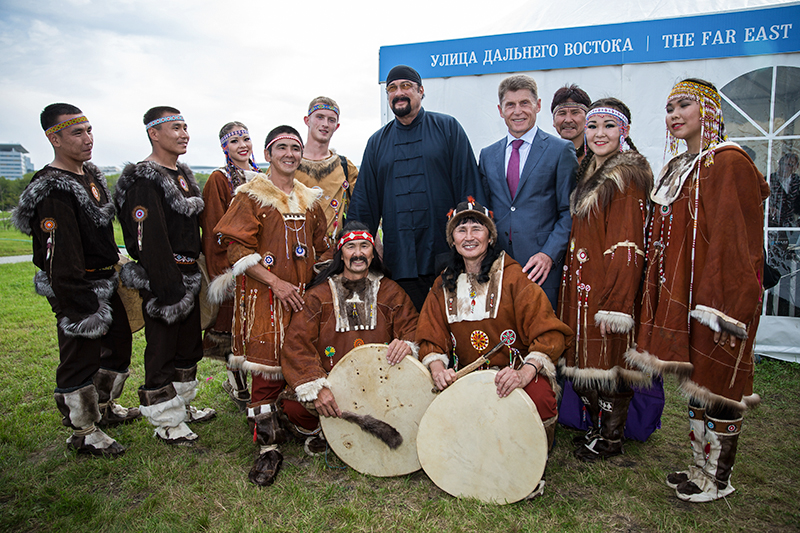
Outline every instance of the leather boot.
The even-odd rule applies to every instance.
[[[689,405],[688,409],[689,419],[689,439],[693,454],[693,463],[690,467],[702,468],[705,464],[706,460],[706,456],[704,451],[705,441],[705,408]],[[666,484],[675,490],[680,484],[689,480],[690,474],[690,470],[669,473],[666,479]]]
[[[187,418],[187,414],[184,400],[177,393],[174,386],[170,383],[159,389],[149,390],[142,388],[138,390],[141,405],[140,410],[142,414],[155,428],[154,435],[169,444],[187,445],[191,444],[198,439],[198,435],[193,432],[185,422]]]
[[[268,486],[274,483],[280,470],[283,460],[282,454],[278,448],[279,444],[286,442],[287,438],[286,430],[282,426],[277,405],[272,403],[248,407],[248,422],[253,433],[254,439],[260,446],[258,455],[248,475],[249,480],[253,483],[260,486]]]
[[[99,399],[99,409],[101,414],[101,418],[97,425],[101,427],[109,427],[131,422],[141,417],[139,409],[135,407],[125,408],[115,401],[121,396],[125,381],[129,376],[129,371],[119,372],[111,370],[100,368],[95,374],[92,379],[94,385],[97,391]]]
[[[585,434],[577,436],[573,438],[573,444],[579,446],[591,442],[599,430],[599,414],[600,410],[599,405],[598,391],[595,389],[589,389],[573,386],[574,391],[580,398],[583,404],[582,411],[582,417],[587,420],[589,426]]]
[[[98,405],[98,394],[95,387],[91,382],[74,390],[62,391],[56,390],[54,397],[57,406],[62,416],[62,424],[73,429],[73,433],[66,441],[69,448],[76,450],[80,454],[86,454],[97,456],[115,457],[121,455],[125,452],[125,448],[94,425],[100,421],[100,413]]]
[[[227,368],[227,379],[222,384],[223,389],[225,390],[231,399],[237,406],[240,412],[244,412],[251,398],[247,383],[247,376],[246,372],[240,369],[234,369],[229,366]]]
[[[599,399],[600,411],[600,426],[599,433],[588,443],[577,448],[574,453],[577,458],[584,461],[591,462],[601,459],[606,459],[624,453],[622,444],[624,439],[624,429],[630,402],[633,396],[633,391],[617,392],[607,396],[600,394]]]
[[[191,405],[197,394],[197,386],[198,382],[196,377],[197,365],[184,369],[176,369],[175,374],[175,380],[172,384],[177,394],[184,400],[187,416],[186,423],[202,422],[206,422],[212,419],[216,416],[216,411],[211,408],[206,408],[198,409]]]
[[[707,457],[703,468],[691,467],[689,480],[678,485],[676,491],[679,499],[695,503],[713,501],[724,497],[732,493],[735,489],[730,482],[730,477],[735,460],[739,436],[741,431],[742,418],[734,420],[719,420],[706,416],[705,434]]]

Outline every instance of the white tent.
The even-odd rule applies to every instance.
[[[616,2],[612,5],[594,1],[563,0],[532,7],[527,25],[531,32],[382,47],[380,61],[380,81],[394,64],[407,63],[421,72],[425,87],[424,108],[454,115],[465,128],[476,152],[505,135],[505,125],[498,113],[496,92],[499,82],[511,72],[524,72],[536,78],[543,105],[536,125],[554,134],[550,106],[553,93],[564,84],[577,83],[594,99],[610,96],[622,99],[632,110],[631,136],[657,173],[664,164],[664,103],[672,84],[688,76],[712,80],[723,94],[723,111],[729,137],[747,149],[765,177],[777,173],[779,159],[788,152],[800,153],[800,2],[697,0],[693,2]],[[800,362],[800,285],[796,281],[800,266],[800,223],[797,211],[785,228],[774,224],[764,232],[770,263],[783,274],[777,287],[767,292],[755,351],[773,357]],[[393,118],[385,94],[382,103],[383,123]],[[777,175],[770,182],[777,188]]]

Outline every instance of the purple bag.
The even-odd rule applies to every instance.
[[[665,403],[663,381],[660,376],[655,376],[651,387],[633,387],[634,394],[629,407],[625,430],[625,438],[645,442],[653,432],[661,427],[661,417]],[[583,403],[573,388],[571,380],[565,380],[563,387],[563,392],[559,412],[559,423],[567,427],[586,431],[589,426],[588,416],[584,416]]]

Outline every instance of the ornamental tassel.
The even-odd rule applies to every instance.
[[[143,233],[143,221],[139,221],[138,223],[137,240],[138,245],[138,249],[141,253],[142,249]]]

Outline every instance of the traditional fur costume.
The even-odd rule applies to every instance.
[[[296,179],[309,188],[319,187],[323,192],[319,202],[323,207],[327,222],[326,235],[332,247],[336,233],[343,227],[343,218],[346,217],[350,197],[358,177],[358,169],[351,161],[347,160],[347,177],[342,166],[341,157],[331,148],[331,154],[328,158],[318,161],[303,158],[295,175]]]
[[[246,275],[247,268],[261,264],[282,280],[302,288],[312,280],[315,259],[328,250],[324,237],[326,224],[323,211],[317,200],[319,193],[295,181],[293,191],[288,196],[273,184],[266,175],[258,174],[239,188],[231,206],[214,229],[227,247],[228,258],[233,267],[235,279],[235,301],[233,331],[233,360],[243,368],[268,380],[283,382],[283,377],[280,364],[280,351],[292,312],[286,311],[268,286]],[[253,404],[265,400],[253,397]]]
[[[631,369],[622,357],[633,341],[635,317],[634,309],[644,266],[645,242],[648,196],[652,186],[652,173],[646,159],[635,151],[626,151],[610,158],[597,169],[593,161],[571,196],[572,227],[569,250],[561,286],[559,317],[577,333],[575,343],[567,347],[561,366],[566,376],[579,386],[613,390],[619,380],[635,385],[647,385],[651,379],[637,369]],[[600,336],[599,328],[602,323],[610,333]]]
[[[238,186],[256,173],[247,171],[237,176],[231,176],[229,169],[223,167],[215,170],[210,176],[204,187],[203,196],[205,207],[200,216],[200,222],[203,232],[202,244],[208,275],[211,281],[208,293],[208,299],[220,306],[215,323],[204,333],[204,355],[222,360],[227,362],[232,353],[231,342],[231,331],[233,316],[233,293],[227,289],[231,270],[226,248],[214,232],[215,227],[227,210]],[[236,404],[243,410],[250,398],[247,383],[246,375],[243,371],[228,366],[228,378],[222,385]]]
[[[197,182],[188,166],[177,162],[177,170],[172,170],[150,161],[126,165],[117,183],[115,198],[128,254],[137,261],[127,263],[120,272],[122,283],[141,292],[147,344],[145,351],[145,384],[139,391],[143,414],[157,427],[156,435],[171,443],[196,440],[197,436],[185,425],[184,421],[203,421],[215,416],[212,409],[198,411],[188,405],[196,393],[196,364],[203,356],[198,299],[200,275],[196,261],[201,247],[198,217],[204,206]]]
[[[652,197],[655,204],[649,232],[641,324],[637,337],[638,346],[627,354],[628,359],[641,368],[658,372],[670,372],[681,376],[681,387],[688,396],[704,405],[723,405],[741,412],[759,400],[752,391],[753,367],[753,345],[761,311],[763,254],[763,201],[769,194],[768,185],[744,152],[735,143],[723,143],[716,147],[713,165],[698,167],[702,155],[684,154],[673,159],[663,168]],[[725,331],[741,340],[734,349],[713,341],[715,331]]]
[[[125,450],[117,443],[94,428],[95,423],[115,423],[139,417],[137,409],[126,410],[115,403],[122,390],[131,356],[131,333],[125,308],[116,292],[118,280],[114,268],[119,259],[112,223],[115,213],[105,178],[95,165],[85,162],[81,175],[48,166],[36,173],[23,193],[12,215],[14,226],[33,238],[33,262],[40,270],[34,278],[36,292],[47,297],[57,318],[60,364],[56,371],[56,401],[67,425],[77,431],[67,442],[80,452],[115,455]],[[112,379],[92,382],[101,371]]]
[[[416,337],[422,362],[427,367],[436,359],[455,369],[469,364],[502,340],[507,347],[492,355],[488,366],[500,368],[511,365],[518,369],[526,361],[536,361],[542,366],[539,374],[525,390],[536,404],[543,421],[556,417],[556,396],[555,365],[573,331],[556,317],[547,297],[540,287],[528,279],[518,263],[502,252],[492,266],[488,283],[478,283],[474,276],[464,273],[458,277],[455,293],[445,289],[441,275],[437,278],[420,314]]]
[[[759,401],[758,395],[753,394],[753,346],[761,311],[763,254],[763,202],[769,194],[769,187],[748,156],[733,142],[714,146],[713,163],[708,162],[709,151],[697,155],[685,153],[672,159],[661,172],[652,195],[655,206],[650,223],[641,322],[637,336],[638,345],[625,354],[629,361],[647,371],[675,373],[684,393],[690,400],[689,412],[694,461],[689,471],[670,474],[666,483],[677,490],[678,498],[694,502],[711,501],[734,491],[729,479],[734,460],[743,410]],[[737,338],[736,347],[714,341],[714,332],[726,332]]]
[[[563,274],[559,300],[559,317],[577,333],[575,343],[567,347],[560,367],[565,377],[572,380],[576,391],[583,400],[592,425],[582,443],[588,449],[579,448],[576,453],[585,453],[580,457],[588,460],[622,454],[622,438],[631,395],[630,386],[650,385],[651,377],[624,361],[624,354],[634,341],[635,308],[645,262],[645,236],[649,193],[652,188],[652,173],[646,159],[637,152],[629,150],[610,157],[598,168],[594,159],[571,195],[570,206],[573,218],[569,249]],[[599,428],[601,412],[604,438]],[[600,333],[600,325],[605,325],[606,335]]]
[[[418,315],[409,297],[397,284],[380,274],[371,272],[363,280],[349,280],[340,274],[328,278],[327,283],[316,286],[307,293],[303,310],[294,317],[286,335],[286,340],[282,352],[283,371],[289,386],[295,390],[298,400],[302,402],[313,402],[323,387],[329,387],[326,377],[332,368],[353,348],[366,343],[388,343],[395,339],[407,341],[416,357],[418,348],[414,342]]]

